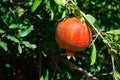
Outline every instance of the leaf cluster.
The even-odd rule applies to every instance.
[[[14,79],[19,80],[19,77],[22,76],[22,79],[27,80],[32,80],[30,79],[38,80],[38,76],[40,80],[47,80],[51,79],[58,80],[83,80],[90,79],[89,74],[88,76],[87,71],[89,72],[101,80],[111,80],[114,78],[115,80],[119,80],[120,78],[120,68],[119,70],[120,64],[120,13],[120,4],[119,6],[120,1],[119,0],[109,1],[107,0],[103,1],[95,0],[97,1],[87,0],[0,0],[0,53],[1,51],[0,58],[0,78],[1,80],[10,79]],[[78,66],[82,68],[83,73],[79,72],[79,69],[74,70],[75,68],[74,67],[70,68],[71,67],[70,63],[69,65],[65,65],[66,61],[62,60],[63,58],[66,59],[66,56],[60,56],[62,55],[60,54],[65,52],[65,50],[59,48],[55,41],[55,32],[57,24],[63,19],[68,17],[75,16],[80,18],[84,21],[90,26],[86,20],[81,14],[80,11],[83,11],[88,20],[92,23],[101,34],[103,37],[103,39],[100,38],[99,34],[90,27],[92,31],[93,35],[93,41],[89,47],[82,51],[76,53],[75,58],[76,56],[76,61],[71,60],[68,62],[71,62]],[[55,56],[61,58],[61,60],[56,60]],[[51,53],[56,56],[48,55],[47,54]]]

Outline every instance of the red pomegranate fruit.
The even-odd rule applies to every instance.
[[[82,22],[79,18],[73,17],[69,18],[67,18],[61,21],[58,25],[56,31],[56,41],[60,48],[66,49],[66,54],[69,58],[72,57],[73,57],[75,60],[74,55],[76,51],[80,51],[86,48],[90,43],[92,39],[92,34],[90,29],[85,22]]]

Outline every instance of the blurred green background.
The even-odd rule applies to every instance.
[[[110,51],[106,45],[110,42],[113,42],[113,44],[111,43],[113,49],[117,51],[114,57],[115,61],[115,67],[119,69],[120,63],[119,65],[120,51],[120,0],[0,0],[0,80],[39,80],[37,79],[44,80],[87,80],[87,78],[84,74],[77,71],[71,68],[68,67],[71,66],[66,64],[62,61],[58,61],[64,59],[68,61],[67,59],[66,56],[61,56],[61,53],[63,53],[66,51],[64,49],[60,49],[56,43],[55,38],[55,32],[57,25],[57,23],[61,20],[66,17],[69,17],[70,12],[68,12],[68,10],[70,6],[66,6],[67,1],[71,4],[77,5],[81,11],[82,10],[85,13],[91,15],[95,20],[94,24],[98,30],[98,31],[102,32],[105,39],[103,41],[99,36],[95,42],[95,48],[94,50],[91,46],[82,51],[78,52],[77,51],[75,56],[77,60],[76,61],[70,60],[69,61],[70,62],[80,67],[96,76],[98,79],[103,80],[113,80],[113,76],[116,71],[118,73],[116,79],[120,80],[120,73],[119,75],[120,70],[117,69],[113,70],[113,64],[111,58]],[[91,58],[94,58],[95,62],[95,64],[94,65],[90,65],[91,61]],[[93,30],[93,39],[95,38],[97,34]],[[92,57],[91,56],[92,52],[96,54],[96,56]],[[76,7],[72,7],[74,11],[74,9]],[[73,1],[73,3],[70,2]]]

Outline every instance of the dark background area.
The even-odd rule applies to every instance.
[[[67,12],[65,6],[61,6],[62,0],[60,4],[56,2],[59,0],[40,0],[42,1],[34,12],[31,12],[31,9],[34,3],[34,0],[0,0],[0,54],[0,80],[39,80],[37,79],[44,80],[49,80],[53,78],[55,80],[86,80],[87,78],[84,74],[74,70],[74,69],[70,68],[71,66],[66,64],[61,60],[63,59],[67,60],[66,56],[61,56],[61,53],[63,53],[66,51],[64,49],[60,49],[56,43],[55,38],[55,32],[57,25],[59,21],[67,16],[67,18],[69,13],[63,15],[64,10],[65,11]],[[116,30],[116,31],[120,29],[120,1],[118,0],[95,0],[97,1],[91,0],[74,0],[75,4],[76,3],[80,10],[81,10],[85,13],[91,15],[96,19],[94,24],[99,31],[105,33],[112,30]],[[93,48],[89,47],[82,51],[76,53],[75,58],[76,56],[76,61],[70,60],[68,61],[80,67],[96,76],[98,79],[103,80],[113,80],[113,73],[111,57],[109,53],[109,51],[106,45],[100,37],[99,36],[95,42],[96,48],[97,59],[94,65],[91,66],[90,64],[92,49]],[[119,57],[120,53],[120,41],[120,33],[116,35],[110,35],[104,36],[107,41],[109,37],[110,41],[118,43],[116,46],[116,44],[112,46],[117,52]],[[96,34],[93,30],[93,39],[95,38]],[[28,41],[25,44],[24,41]]]

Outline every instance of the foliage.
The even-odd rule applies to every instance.
[[[120,57],[120,9],[119,0],[108,1],[108,0],[103,1],[95,0],[97,1],[87,0],[33,0],[0,0],[0,36],[0,53],[1,51],[0,58],[0,80],[10,79],[25,80],[38,80],[38,76],[40,80],[47,80],[51,79],[58,80],[78,80],[76,79],[86,80],[88,77],[84,74],[84,70],[89,72],[91,73],[99,79],[102,80],[111,80],[114,78],[115,80],[119,80],[120,78],[120,61],[119,63]],[[74,70],[74,68],[67,68],[72,66],[71,65],[67,65],[62,63],[63,59],[68,59],[64,56],[60,56],[62,55],[60,54],[65,52],[64,49],[60,49],[56,43],[55,40],[55,32],[57,24],[60,21],[66,17],[70,17],[72,16],[76,16],[87,22],[88,24],[92,30],[93,36],[93,41],[94,45],[91,44],[88,48],[82,51],[76,53],[75,58],[76,56],[76,61],[70,60],[68,61],[78,66],[83,68],[83,73]],[[89,23],[83,16],[83,15],[79,12],[82,11],[87,14],[85,15],[92,24],[93,24],[103,37],[103,40],[99,35],[92,27]],[[59,57],[60,60],[56,60],[55,56]],[[49,55],[47,54],[51,53],[56,56]]]

